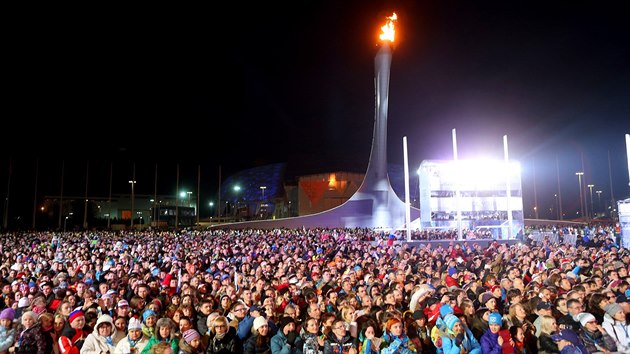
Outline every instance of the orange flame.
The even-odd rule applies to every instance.
[[[395,12],[391,15],[393,16],[386,17],[387,19],[387,23],[381,27],[382,32],[379,36],[380,40],[383,41],[387,41],[394,42],[395,32],[395,21],[397,21],[397,16]]]

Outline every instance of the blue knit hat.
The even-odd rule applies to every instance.
[[[488,320],[489,325],[502,325],[502,317],[499,313],[495,312],[494,312],[489,315]]]
[[[157,317],[157,315],[154,311],[150,309],[146,309],[143,313],[142,315],[143,317],[143,322],[146,322],[146,319],[151,316]]]
[[[440,307],[440,315],[444,318],[446,315],[455,313],[454,312],[454,310],[450,304],[445,304]]]
[[[454,325],[460,321],[458,317],[452,314],[448,314],[444,317],[444,321],[448,329],[451,330],[453,329]]]

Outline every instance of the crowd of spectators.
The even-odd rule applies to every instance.
[[[489,242],[482,246],[473,240],[453,241],[444,246],[432,242],[416,243],[397,242],[397,235],[371,229],[318,229],[228,230],[37,232],[4,233],[0,235],[0,278],[3,300],[0,304],[0,353],[295,353],[430,353],[443,354],[576,353],[630,353],[628,326],[630,312],[629,251],[619,247],[613,227],[601,226],[575,231],[588,236],[588,242],[572,245],[548,241],[531,242],[526,236],[522,243]]]

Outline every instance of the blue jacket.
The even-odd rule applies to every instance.
[[[278,332],[271,339],[271,354],[302,354],[303,342],[300,336],[297,335],[293,346],[287,345],[287,339],[282,330],[278,330]]]
[[[483,354],[502,354],[502,347],[498,344],[498,340],[499,334],[497,333],[492,333],[489,328],[482,336],[480,340],[481,349]]]
[[[442,337],[442,346],[444,354],[459,354],[462,346],[466,349],[468,354],[482,354],[481,347],[479,343],[475,338],[470,330],[466,328],[465,338],[460,347],[455,344],[455,338],[451,336],[446,336]]]

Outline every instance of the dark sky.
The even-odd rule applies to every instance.
[[[452,155],[451,129],[457,129],[460,158],[486,157],[503,158],[502,136],[507,133],[511,158],[522,162],[526,209],[534,205],[534,188],[539,206],[552,205],[557,186],[556,159],[558,155],[565,210],[578,204],[578,182],[575,175],[584,160],[585,180],[603,191],[602,199],[610,200],[612,176],[615,198],[630,196],[623,134],[630,132],[630,29],[622,3],[611,1],[535,1],[531,2],[474,1],[309,1],[282,5],[271,2],[233,4],[224,9],[190,8],[155,8],[140,12],[116,11],[106,15],[97,11],[77,17],[62,16],[41,22],[33,18],[12,31],[5,55],[6,90],[3,128],[0,196],[4,196],[9,157],[13,163],[12,198],[32,200],[35,158],[40,158],[39,194],[58,194],[61,160],[66,160],[66,194],[84,195],[86,162],[90,160],[90,194],[106,195],[110,162],[114,163],[115,192],[126,193],[134,162],[139,193],[153,194],[156,161],[160,172],[160,194],[174,189],[175,165],[180,163],[180,183],[196,189],[197,166],[202,166],[202,196],[209,199],[217,189],[219,165],[224,179],[238,170],[276,162],[287,162],[290,175],[346,169],[364,173],[369,155],[374,119],[374,57],[377,51],[377,35],[385,17],[396,11],[399,17],[391,71],[388,124],[389,162],[402,164],[402,137],[407,135],[410,165],[417,167],[424,159],[450,159]],[[609,176],[608,151],[612,160]]]

